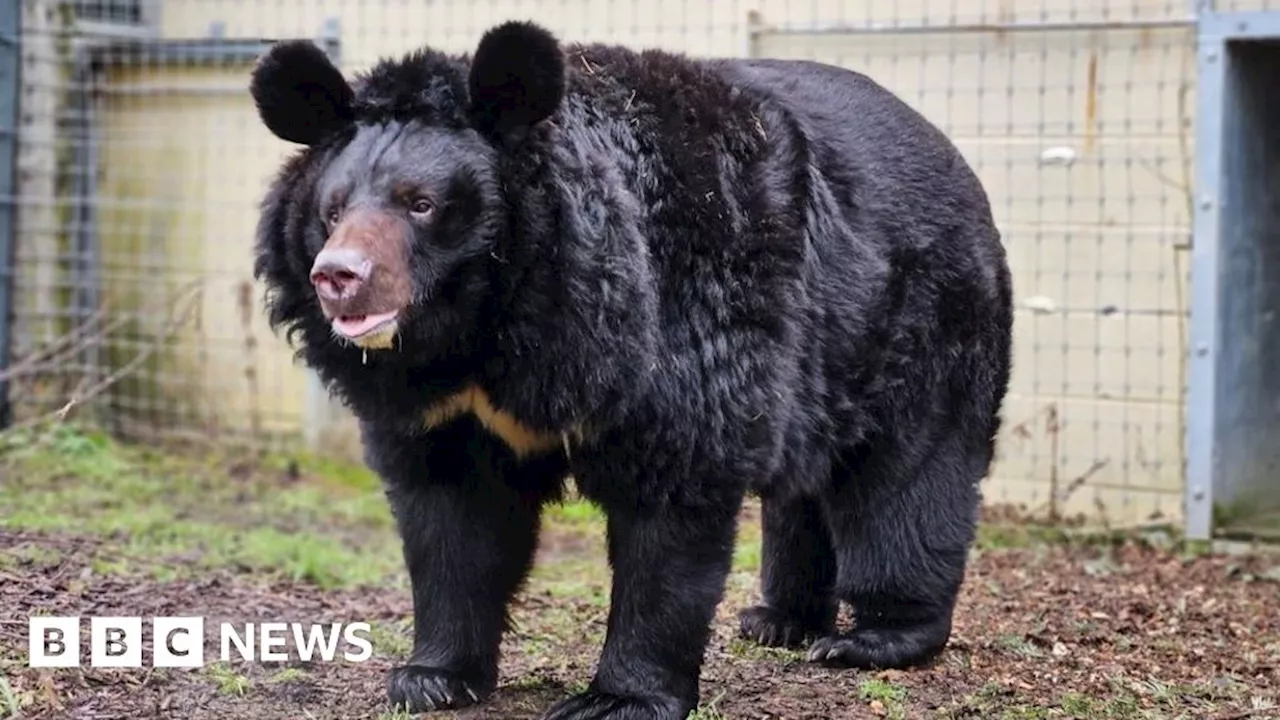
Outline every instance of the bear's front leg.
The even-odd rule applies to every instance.
[[[414,613],[414,646],[406,664],[390,671],[387,689],[390,705],[414,712],[460,708],[479,703],[492,693],[497,681],[500,638],[506,627],[508,603],[530,569],[536,543],[540,506],[555,489],[558,476],[546,461],[518,462],[508,451],[464,420],[425,437],[405,438],[366,432],[367,460],[383,476],[402,539],[404,556],[412,586]]]
[[[648,508],[615,500],[604,502],[608,521],[608,549],[613,572],[611,605],[606,638],[596,675],[586,691],[558,703],[546,716],[546,720],[682,720],[697,706],[701,665],[715,609],[720,600],[731,563],[735,537],[737,504],[742,495],[729,493],[738,499],[714,505],[681,506],[670,503]]]

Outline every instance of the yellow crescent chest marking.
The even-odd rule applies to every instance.
[[[470,413],[490,432],[499,438],[520,456],[548,451],[562,444],[564,439],[558,434],[538,431],[530,428],[508,413],[495,408],[486,392],[475,386],[468,386],[461,391],[444,399],[427,410],[424,415],[424,422],[427,429],[435,428],[461,415]]]

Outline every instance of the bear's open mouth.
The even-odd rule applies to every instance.
[[[387,328],[395,323],[399,314],[397,310],[383,313],[358,315],[339,315],[333,318],[332,327],[339,334],[350,339],[356,339]]]

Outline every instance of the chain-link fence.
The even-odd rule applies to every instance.
[[[5,272],[12,312],[8,397],[17,422],[79,406],[118,432],[137,437],[191,437],[266,443],[305,441],[332,449],[355,446],[351,426],[266,326],[250,257],[256,213],[268,176],[290,149],[260,126],[247,91],[247,72],[268,38],[311,37],[324,44],[348,73],[422,44],[468,52],[484,29],[503,18],[536,18],[568,41],[604,41],[712,55],[747,55],[815,59],[867,72],[927,115],[952,137],[986,182],[1011,259],[1018,305],[1015,370],[998,463],[986,488],[987,499],[1058,515],[1086,514],[1111,522],[1176,521],[1182,512],[1184,391],[1195,77],[1195,4],[1186,0],[812,0],[525,0],[8,0],[20,3],[20,86],[17,91],[14,260]]]

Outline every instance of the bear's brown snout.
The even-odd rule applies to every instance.
[[[332,230],[328,240],[313,262],[310,272],[310,280],[323,311],[337,334],[363,345],[375,343],[374,337],[394,335],[397,320],[412,300],[412,285],[408,262],[408,247],[413,234],[406,221],[391,212],[377,209],[353,209]]]

